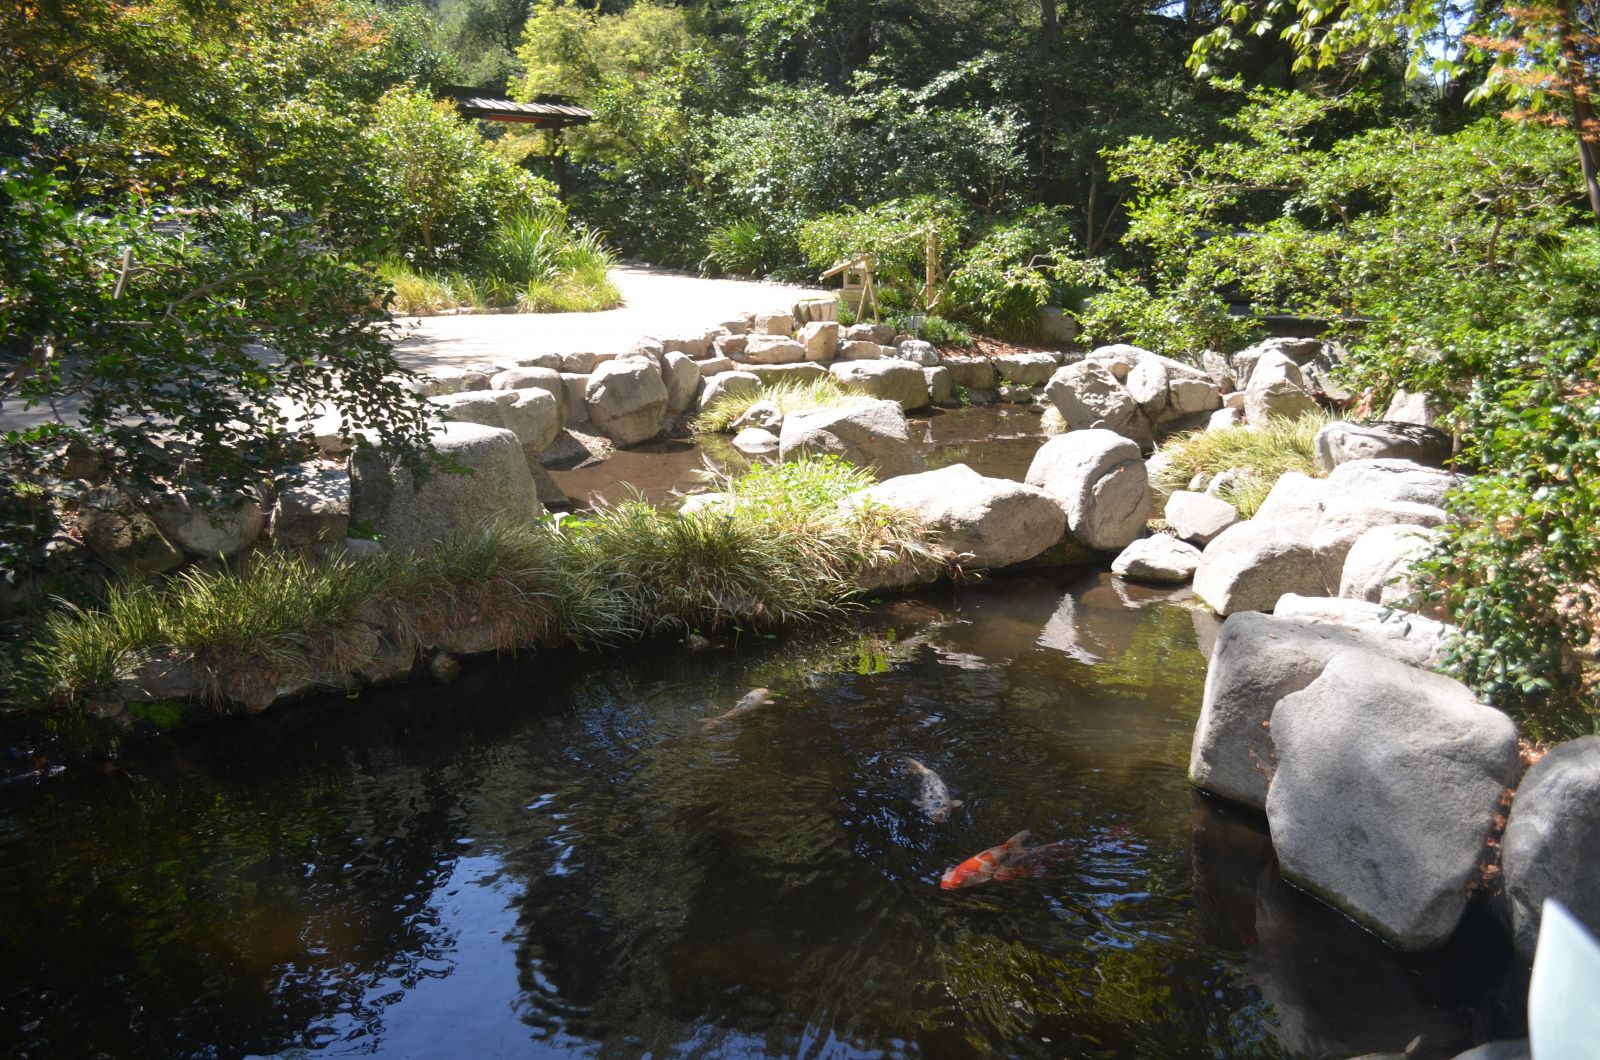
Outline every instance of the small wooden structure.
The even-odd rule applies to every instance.
[[[551,131],[551,155],[560,197],[566,199],[566,177],[565,154],[561,142],[562,131],[569,126],[586,124],[594,120],[595,114],[558,96],[542,95],[529,102],[522,102],[477,89],[451,86],[440,89],[440,95],[454,103],[461,117],[518,124],[528,124]]]
[[[864,317],[866,304],[870,301],[872,308],[872,319],[875,324],[879,321],[879,311],[873,277],[873,257],[869,254],[841,262],[821,274],[821,278],[825,280],[842,273],[842,286],[839,300],[850,306],[858,320]]]

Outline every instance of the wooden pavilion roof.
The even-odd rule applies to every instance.
[[[450,87],[441,90],[441,95],[453,101],[463,117],[504,122],[530,124],[550,128],[561,128],[591,122],[595,116],[593,112],[570,103],[557,96],[541,96],[530,102],[522,102],[477,89]]]

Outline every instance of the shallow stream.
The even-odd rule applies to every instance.
[[[453,685],[379,691],[186,731],[100,770],[82,768],[0,803],[0,1052],[27,1057],[321,1055],[488,1057],[545,1055],[1207,1057],[1344,1056],[1421,1041],[1417,1057],[1447,1056],[1476,1041],[1518,1032],[1517,987],[1497,935],[1470,923],[1446,952],[1405,958],[1277,878],[1263,823],[1191,792],[1184,774],[1214,619],[1179,595],[1129,589],[1099,575],[1003,579],[880,604],[837,628],[690,650],[676,643],[606,660],[535,657],[472,666]],[[1026,828],[1036,842],[1071,841],[1042,875],[948,891],[938,885],[947,867]],[[935,769],[962,804],[942,823],[919,809],[904,755]],[[733,721],[706,726],[754,687],[771,688],[773,702]]]

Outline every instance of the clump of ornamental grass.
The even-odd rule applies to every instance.
[[[1262,424],[1194,432],[1170,438],[1159,450],[1170,459],[1158,472],[1154,486],[1166,493],[1184,489],[1197,474],[1211,478],[1225,471],[1235,471],[1233,482],[1219,491],[1220,498],[1233,504],[1246,519],[1253,515],[1279,477],[1290,470],[1320,477],[1321,473],[1316,464],[1314,443],[1317,433],[1335,418],[1319,412],[1292,419],[1272,417]]]
[[[846,389],[830,376],[801,382],[787,382],[763,386],[754,391],[736,394],[724,394],[697,415],[691,424],[693,430],[704,433],[722,433],[730,430],[733,424],[754,404],[765,401],[774,403],[784,415],[821,408],[842,408],[859,406],[874,400],[869,396]]]
[[[99,608],[62,605],[45,618],[21,657],[19,699],[36,704],[68,704],[114,686],[151,659],[166,658],[190,664],[210,699],[269,701],[277,687],[333,684],[363,658],[362,622],[381,627],[391,639],[412,649],[465,641],[481,652],[566,644],[585,649],[642,634],[725,628],[760,629],[838,616],[859,593],[865,577],[875,571],[935,573],[943,563],[913,515],[847,499],[872,483],[871,476],[831,456],[761,468],[722,482],[727,504],[691,513],[663,511],[634,500],[579,519],[482,526],[422,553],[321,561],[299,553],[267,552],[230,569],[190,568],[158,587],[137,583],[111,585]]]
[[[532,525],[490,524],[458,536],[427,552],[380,560],[387,567],[382,584],[371,598],[391,628],[411,646],[427,646],[469,627],[479,630],[488,649],[508,652],[522,645],[594,647],[628,635],[626,602],[591,570],[573,562],[563,539],[550,522]]]

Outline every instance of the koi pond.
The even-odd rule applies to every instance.
[[[493,1057],[538,1055],[1208,1057],[1344,1056],[1417,1044],[1414,1057],[1448,1056],[1483,1039],[1521,1033],[1520,982],[1496,933],[1470,922],[1446,952],[1406,958],[1277,878],[1263,822],[1190,792],[1184,774],[1214,619],[1179,594],[1133,589],[1096,575],[1014,577],[875,604],[843,627],[692,650],[673,643],[612,660],[527,657],[470,667],[453,685],[380,691],[187,731],[114,762],[6,793],[0,807],[0,1049],[14,1056],[227,1057],[274,1055]],[[947,869],[1025,829],[1049,852],[1025,873],[949,890],[939,885]],[[937,775],[960,806],[922,808],[928,782],[906,759]]]

